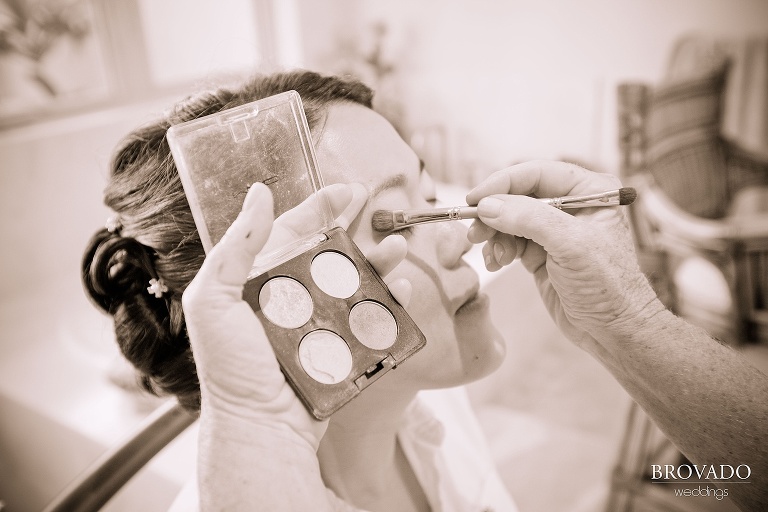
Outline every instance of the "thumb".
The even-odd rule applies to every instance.
[[[246,197],[242,210],[220,241],[207,256],[198,275],[199,281],[206,281],[213,285],[218,283],[240,287],[245,283],[256,256],[266,243],[273,225],[273,201],[271,192],[267,186],[261,183],[255,183],[250,189]]]
[[[346,230],[352,224],[364,207],[369,197],[368,192],[364,185],[357,183],[351,183],[347,184],[338,184],[327,187],[329,200],[336,223]],[[346,193],[342,195],[337,193],[330,193],[334,186],[338,187],[342,186],[346,188]]]
[[[478,204],[478,215],[481,221],[488,226],[498,231],[532,240],[540,245],[549,253],[554,255],[563,244],[571,244],[577,236],[576,231],[579,223],[572,215],[551,206],[535,198],[518,195],[497,194],[481,199]]]
[[[326,206],[330,206],[330,212],[334,218],[337,225],[347,229],[357,216],[364,205],[368,197],[367,191],[363,185],[355,183],[351,184],[340,184],[328,185],[310,196],[296,207],[281,214],[275,221],[272,232],[266,245],[267,251],[274,250],[312,233],[323,227],[323,223],[327,220],[324,214]]]

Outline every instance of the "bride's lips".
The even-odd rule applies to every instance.
[[[477,282],[464,293],[458,302],[458,306],[454,309],[456,315],[487,306],[489,299],[487,295],[479,292],[479,284]]]
[[[456,316],[463,314],[474,312],[483,309],[487,308],[490,302],[490,299],[488,295],[484,293],[478,293],[470,300],[461,306],[456,312]]]

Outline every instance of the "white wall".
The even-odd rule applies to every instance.
[[[161,109],[159,103],[135,105],[11,130],[0,134],[0,229],[2,264],[0,268],[0,302],[13,301],[15,297],[36,290],[43,293],[55,283],[64,279],[71,284],[74,300],[86,300],[79,288],[79,273],[80,259],[90,236],[103,226],[109,212],[101,200],[109,171],[109,161],[118,142],[133,128],[152,119]]]
[[[147,46],[150,72],[154,82],[159,85],[174,84],[185,80],[194,81],[215,73],[237,73],[260,62],[263,49],[254,27],[257,14],[255,2],[248,0],[217,0],[213,2],[205,0],[138,0],[145,42]]]
[[[536,158],[577,158],[614,173],[618,165],[614,92],[618,82],[635,79],[653,82],[661,79],[669,50],[678,36],[693,32],[708,32],[727,36],[768,31],[768,2],[761,0],[506,0],[391,0],[384,2],[369,0],[337,0],[338,11],[322,10],[309,0],[302,1],[307,66],[332,68],[333,41],[353,35],[376,21],[385,21],[391,29],[389,54],[401,62],[400,90],[411,129],[443,123],[447,131],[448,174],[474,172],[481,174],[517,160]]]

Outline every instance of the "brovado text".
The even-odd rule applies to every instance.
[[[711,465],[682,464],[677,466],[669,464],[665,465],[655,465],[651,465],[652,475],[652,480],[687,480],[694,478],[700,481],[701,480],[728,481],[735,478],[741,481],[746,481],[751,475],[751,468],[745,464],[734,466],[726,464],[717,466]]]

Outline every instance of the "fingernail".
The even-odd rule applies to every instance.
[[[505,252],[505,248],[504,247],[501,243],[497,242],[496,242],[493,247],[493,254],[496,261],[500,266],[501,264],[501,260]]]
[[[484,262],[487,268],[492,262],[492,256],[489,252],[488,254],[486,254],[484,258]]]
[[[478,214],[482,217],[489,218],[489,219],[498,217],[500,215],[501,209],[504,203],[502,200],[492,197],[486,197],[481,200],[478,205]]]
[[[467,238],[470,242],[474,243],[474,235],[477,229],[476,225],[475,224],[471,224],[467,232]]]
[[[257,199],[262,193],[262,188],[267,186],[260,182],[256,182],[249,187],[243,205],[242,210],[245,211],[249,209],[259,202]]]

